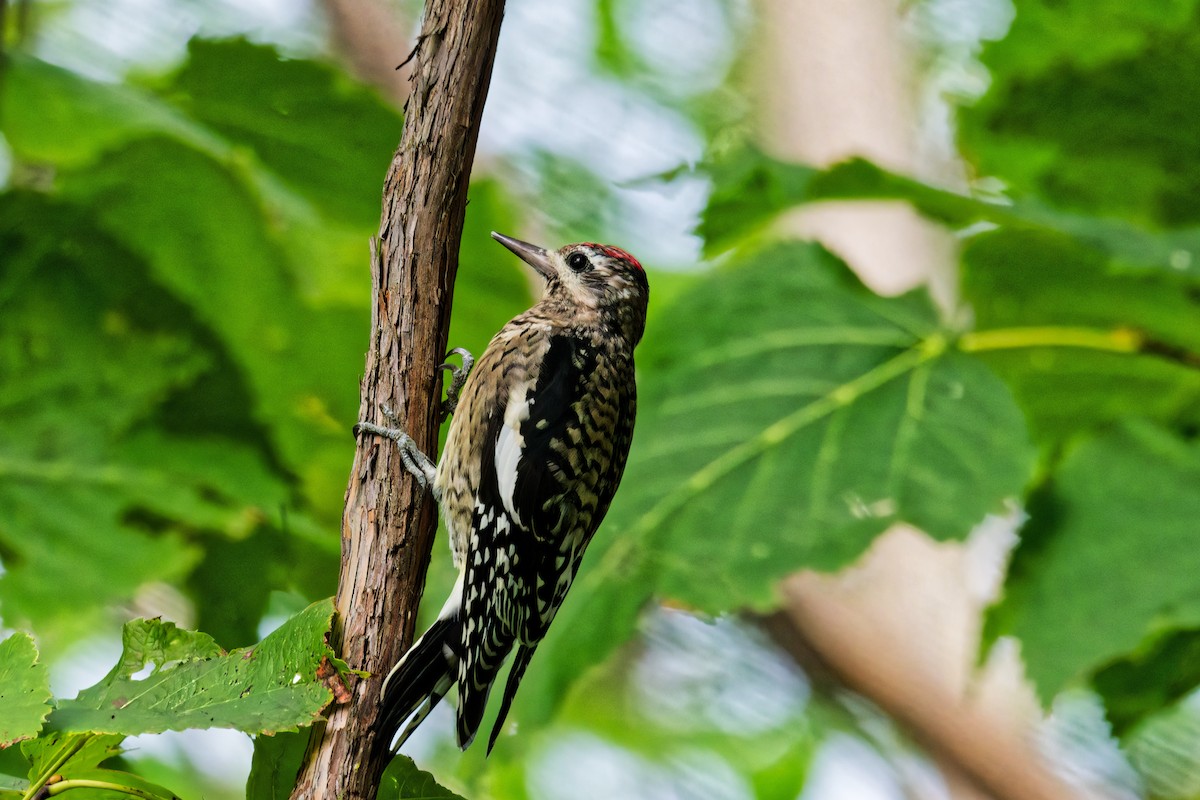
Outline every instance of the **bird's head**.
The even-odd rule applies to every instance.
[[[582,317],[594,316],[602,325],[613,326],[637,343],[644,329],[649,291],[646,273],[636,258],[620,248],[594,243],[569,244],[557,250],[550,250],[493,232],[493,237],[531,266],[547,280],[546,298],[576,309]]]

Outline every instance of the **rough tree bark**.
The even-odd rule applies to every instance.
[[[360,419],[381,422],[380,405],[390,406],[424,453],[436,451],[440,378],[435,368],[446,352],[451,303],[469,179],[504,8],[504,0],[429,0],[414,56],[404,130],[385,181],[378,249],[372,262],[374,299],[371,337],[361,389]],[[351,666],[373,673],[370,679],[355,682],[350,701],[332,708],[326,724],[314,730],[292,799],[374,800],[385,762],[373,757],[373,734],[381,679],[410,644],[436,527],[436,509],[404,470],[393,443],[365,436],[359,443],[349,481],[342,524],[342,554],[334,645]]]

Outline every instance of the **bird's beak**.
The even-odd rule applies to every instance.
[[[550,252],[543,248],[493,231],[491,236],[535,269],[539,274],[548,279],[553,278],[556,273],[551,257]]]

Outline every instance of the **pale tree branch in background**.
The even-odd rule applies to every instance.
[[[408,97],[413,61],[409,61],[401,69],[396,68],[409,57],[411,49],[410,30],[394,5],[383,0],[323,0],[322,5],[328,18],[334,50],[360,80],[375,87],[396,106],[402,105]]]
[[[901,0],[841,0],[837,4],[818,0],[757,0],[760,16],[753,82],[748,88],[757,95],[759,142],[767,152],[789,161],[823,167],[853,156],[862,156],[893,170],[948,186],[962,180],[963,169],[954,153],[930,153],[936,148],[922,142],[914,53],[904,33]],[[901,201],[857,201],[804,206],[785,216],[784,229],[789,233],[818,240],[850,264],[869,287],[889,296],[928,282],[936,299],[947,304],[954,292],[956,238],[939,225],[921,218],[911,206]]]
[[[1038,716],[1037,704],[1019,678],[1019,665],[998,658],[976,672],[974,655],[979,633],[978,619],[981,603],[972,601],[967,586],[955,586],[956,578],[970,571],[966,547],[934,542],[913,529],[897,528],[880,537],[859,563],[833,576],[804,573],[793,575],[782,583],[782,609],[763,621],[769,633],[806,669],[819,687],[850,689],[873,702],[925,748],[942,770],[956,797],[990,797],[996,800],[1084,800],[1092,795],[1056,776],[1032,737]],[[898,572],[905,574],[902,582],[891,577]]]
[[[785,602],[771,629],[795,653],[810,652],[838,682],[871,700],[926,746],[952,784],[968,787],[955,796],[983,794],[1006,800],[1083,797],[1048,771],[1031,739],[1040,713],[1015,658],[990,671],[987,693],[1000,701],[980,702],[980,685],[972,673],[982,603],[967,590],[965,575],[971,545],[938,545],[911,531],[891,531],[876,542],[871,553],[889,552],[889,558],[867,558],[870,592],[863,590],[862,567],[831,578],[802,573],[783,583]],[[753,89],[758,95],[759,139],[766,150],[786,160],[821,166],[858,154],[899,172],[950,184],[962,169],[954,152],[931,153],[930,143],[922,139],[914,55],[904,32],[901,0],[757,0],[760,24]],[[953,304],[956,246],[950,233],[921,218],[907,204],[851,202],[805,207],[786,217],[782,226],[786,233],[817,239],[844,258],[869,286],[887,295],[927,283],[943,304]],[[1002,570],[1005,551],[996,547],[989,566]]]
[[[504,8],[504,0],[430,0],[426,5],[400,144],[386,176],[377,256],[373,260],[373,319],[361,394],[360,419],[381,422],[380,405],[391,407],[423,453],[435,453],[437,444],[439,373],[436,367],[446,352],[452,298],[470,174]],[[335,647],[352,667],[369,671],[373,677],[354,683],[350,702],[329,709],[327,723],[314,729],[292,798],[300,799],[374,800],[386,761],[374,741],[381,680],[410,644],[436,529],[436,507],[403,468],[397,448],[389,441],[366,437],[359,442],[349,481],[342,524],[342,559],[336,603]]]

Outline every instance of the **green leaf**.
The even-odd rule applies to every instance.
[[[6,54],[5,90],[0,96],[0,127],[15,156],[25,161],[50,163],[62,167],[76,167],[94,160],[99,153],[133,139],[148,135],[166,134],[198,146],[219,147],[219,143],[177,111],[147,95],[122,86],[89,81],[69,71],[17,53]]]
[[[28,762],[22,752],[20,747],[10,747],[4,748],[0,748],[0,775],[7,776],[17,775],[24,776],[28,773]]]
[[[1200,277],[1200,229],[1164,231],[1138,226],[1126,220],[1072,214],[1024,196],[1012,201],[986,200],[934,187],[884,169],[857,157],[820,171],[776,160],[750,147],[742,147],[707,165],[715,186],[698,230],[706,239],[706,253],[715,254],[756,233],[778,215],[800,204],[845,200],[904,200],[925,217],[957,229],[981,222],[1012,229],[1065,233],[1107,257],[1107,270],[1113,273],[1164,273],[1192,278]]]
[[[708,203],[701,215],[698,232],[704,240],[705,253],[710,256],[733,247],[740,240],[762,229],[779,213],[809,198],[809,186],[816,169],[775,160],[752,147],[740,147],[731,150],[706,165],[714,184]]]
[[[1143,7],[1111,0],[1099,3],[1026,0],[1018,4],[1017,19],[1008,37],[985,51],[983,59],[991,74],[991,87],[980,103],[960,113],[963,148],[977,159],[981,172],[1000,176],[1023,194],[1043,197],[1063,208],[1123,216],[1138,222],[1174,226],[1200,223],[1200,165],[1190,144],[1200,123],[1200,38],[1195,0],[1176,0]]]
[[[326,600],[310,606],[255,646],[221,654],[208,635],[179,631],[172,623],[142,620],[127,624],[124,636],[125,646],[121,662],[102,682],[80,693],[76,699],[62,702],[51,718],[58,729],[131,735],[194,728],[227,727],[250,733],[271,733],[313,724],[334,696],[325,681],[334,673],[330,660],[333,655],[325,640],[333,613],[332,601]],[[136,677],[152,665],[148,676]]]
[[[1138,650],[1144,641],[1161,631],[1200,625],[1200,591],[1193,577],[1200,568],[1200,555],[1195,546],[1196,519],[1200,519],[1200,449],[1146,423],[1131,423],[1075,446],[1055,472],[1050,485],[1035,498],[1013,562],[1003,602],[993,610],[990,626],[994,632],[1013,634],[1020,640],[1026,669],[1044,698],[1100,669],[1113,660]]]
[[[963,252],[963,291],[974,312],[981,335],[1002,337],[1004,329],[1043,329],[1040,346],[1037,333],[1022,346],[977,351],[1013,388],[1040,440],[1052,444],[1079,432],[1098,429],[1133,415],[1169,424],[1187,424],[1200,419],[1200,331],[1195,324],[1200,302],[1188,284],[1157,274],[1115,275],[1107,272],[1103,255],[1064,235],[1037,231],[998,231],[974,238]],[[1062,346],[1055,338],[1073,330],[1111,337],[1114,345],[1127,341],[1126,352],[1079,345]]]
[[[1200,795],[1200,711],[1194,698],[1175,705],[1152,717],[1137,727],[1123,744],[1131,764],[1143,778],[1146,796],[1160,800],[1189,800]]]
[[[227,146],[212,156],[228,164],[251,186],[266,208],[265,222],[279,247],[285,252],[291,277],[301,294],[317,304],[336,304],[364,310],[369,291],[366,241],[377,230],[379,214],[379,186],[399,137],[403,118],[369,87],[357,83],[329,64],[284,58],[272,48],[238,39],[215,41],[195,39],[189,43],[189,61],[157,90],[164,101],[177,107]]]
[[[58,162],[62,195],[96,211],[106,233],[151,268],[151,275],[215,335],[250,390],[244,403],[254,423],[268,433],[284,464],[300,477],[306,496],[327,519],[337,520],[352,440],[346,432],[358,413],[357,383],[369,327],[368,237],[378,229],[378,184],[399,131],[399,118],[367,90],[352,86],[324,65],[281,60],[270,49],[241,42],[196,42],[191,45],[192,61],[162,89],[163,99],[129,87],[105,87],[34,61],[18,61],[8,79],[23,86],[24,104],[4,106],[3,129],[19,132],[12,144],[18,158]],[[454,345],[479,347],[529,299],[516,263],[487,237],[488,223],[511,230],[510,202],[495,183],[472,186],[455,321],[479,320]],[[95,117],[111,114],[115,119],[71,118],[72,104],[55,104],[53,98],[62,95],[107,98],[90,110]],[[54,132],[39,129],[48,115],[57,120]],[[59,138],[64,144],[52,149],[42,142]]]
[[[909,202],[923,216],[956,229],[978,223],[989,223],[1009,229],[1066,234],[1106,257],[1107,271],[1114,273],[1164,273],[1176,276],[1200,277],[1200,229],[1166,231],[1141,227],[1122,219],[1071,214],[1029,197],[983,199],[941,189],[883,169],[863,159],[851,159],[834,165],[812,177],[803,196],[793,196],[792,203],[846,200],[901,200]]]
[[[102,207],[105,223],[127,239],[154,268],[159,278],[183,299],[216,331],[240,366],[257,402],[252,414],[271,433],[286,462],[298,473],[311,499],[330,517],[340,512],[346,465],[354,440],[346,434],[358,408],[357,386],[368,321],[365,309],[312,308],[292,291],[278,251],[263,234],[262,212],[254,198],[207,158],[165,140],[144,142],[112,156],[103,166],[63,180],[82,202]],[[503,221],[502,200],[495,186],[486,183],[472,190],[471,236],[464,245],[462,278],[455,294],[464,304],[456,318],[454,346],[482,347],[507,319],[527,306],[529,294],[516,267],[487,236],[483,224]],[[179,184],[169,204],[162,201],[163,186],[131,191],[126,185],[129,173],[161,168],[170,163],[170,174]],[[364,303],[370,294],[364,281],[360,295]],[[319,365],[322,369],[297,369],[295,365]],[[187,222],[170,222],[176,216],[186,217]]]
[[[255,735],[252,763],[246,789],[246,800],[284,800],[291,796],[309,739],[309,731],[285,732],[272,735]]]
[[[1093,687],[1102,698],[1114,735],[1122,736],[1147,717],[1181,700],[1200,685],[1200,629],[1191,628],[1180,630],[1169,630],[1143,648],[1123,656],[1098,670],[1092,678]]]
[[[251,415],[267,431],[314,498],[339,497],[344,486],[344,463],[354,443],[345,433],[357,410],[356,382],[368,325],[369,273],[365,270],[367,238],[376,229],[376,215],[361,219],[353,250],[323,251],[347,232],[335,224],[332,229],[310,205],[252,159],[251,164],[202,121],[185,121],[184,129],[161,123],[161,119],[185,119],[166,103],[127,87],[101,88],[83,78],[33,62],[18,62],[10,80],[26,86],[29,104],[4,106],[3,130],[30,131],[13,143],[19,158],[59,158],[61,194],[92,210],[110,237],[150,266],[153,279],[188,307],[203,326],[214,332],[253,390]],[[109,98],[93,107],[83,103],[97,118],[110,113],[115,119],[70,118],[73,105],[53,105],[58,126],[50,137],[65,142],[52,150],[41,145],[38,134],[55,88],[70,87],[69,95]],[[311,288],[319,299],[353,297],[358,304],[309,308],[304,294]],[[327,364],[324,369],[298,370],[294,364]],[[229,74],[226,85],[242,84],[244,76]],[[253,47],[244,54],[252,60],[264,54]],[[340,512],[331,502],[327,511],[331,520]],[[348,176],[358,167],[341,164]],[[112,132],[100,138],[93,130]],[[253,105],[246,114],[263,111]],[[348,279],[354,289],[341,288]]]
[[[800,568],[837,568],[860,554],[878,533],[900,520],[913,523],[939,539],[960,537],[1024,488],[1034,460],[1021,415],[1005,386],[978,361],[954,351],[927,297],[915,293],[890,300],[873,295],[835,258],[813,245],[785,244],[751,254],[738,267],[711,275],[659,317],[639,355],[642,408],[630,463],[610,516],[594,542],[570,596],[526,680],[526,693],[541,719],[585,666],[596,663],[632,629],[638,609],[656,592],[711,612],[772,604],[776,580]]]
[[[870,162],[860,158],[852,158],[813,175],[803,196],[793,195],[790,202],[838,200],[902,200],[910,202],[922,215],[953,227],[961,227],[981,221],[1012,224],[1024,221],[1019,211],[1006,204],[989,202],[930,186],[919,181],[885,170]],[[760,154],[759,158],[771,161],[767,156]]]
[[[439,785],[430,773],[420,770],[409,757],[397,754],[393,759],[384,775],[378,794],[378,800],[436,800],[440,798],[447,800],[464,800],[461,796]]]
[[[155,278],[191,307],[202,322],[218,334],[254,391],[254,418],[269,431],[287,462],[296,466],[307,487],[326,486],[329,490],[344,483],[344,461],[354,444],[337,420],[352,420],[357,410],[357,379],[368,319],[360,312],[323,310],[320,314],[305,306],[292,288],[280,252],[268,235],[262,206],[233,173],[200,153],[163,138],[134,143],[87,171],[63,176],[63,194],[98,211],[101,224],[151,265]],[[130,181],[131,174],[159,174],[156,182]],[[322,370],[297,370],[294,364],[327,364]],[[329,352],[347,353],[345,362],[331,362]]]
[[[27,780],[0,774],[0,800],[21,800],[24,796],[28,789],[29,785]]]
[[[45,736],[21,743],[22,751],[30,763],[29,778],[41,782],[52,774],[64,774],[64,770],[69,771],[95,768],[105,761],[122,753],[121,743],[124,737],[119,735],[101,735],[77,734],[55,731]]]
[[[197,628],[210,633],[215,640],[227,647],[247,645],[258,639],[258,625],[266,610],[272,588],[287,584],[286,565],[279,563],[279,554],[294,547],[293,538],[268,529],[259,529],[246,539],[214,539],[207,544],[203,559],[188,577],[188,585],[199,599],[195,624]],[[240,587],[231,592],[228,587]]]
[[[984,60],[990,69],[1007,79],[1027,78],[1057,71],[1067,64],[1080,68],[1089,68],[1138,55],[1163,34],[1178,32],[1191,24],[1198,5],[1196,0],[1163,0],[1152,5],[1132,4],[1114,0],[1065,0],[1061,2],[1042,0],[1017,0],[1015,18],[1006,37],[986,45]]]
[[[10,624],[30,624],[41,634],[44,649],[52,653],[73,635],[86,633],[106,604],[131,598],[147,581],[179,581],[196,563],[201,532],[238,540],[249,536],[294,502],[292,490],[246,412],[246,388],[218,344],[188,309],[149,279],[144,262],[96,227],[83,208],[29,194],[10,193],[0,197],[0,333],[0,410],[0,549],[7,570],[0,580],[0,601]],[[304,542],[329,541],[321,560],[335,558],[336,540],[294,510],[285,522]],[[283,558],[295,566],[304,548],[293,544],[260,563],[260,575]],[[225,585],[223,596],[238,597],[240,587]]]
[[[541,227],[552,240],[543,243],[552,247],[569,242],[586,241],[593,237],[596,231],[612,229],[617,216],[616,188],[607,176],[597,175],[587,164],[563,155],[543,150],[529,156],[530,167],[538,181],[534,198],[540,208],[554,210]]]
[[[52,699],[47,666],[39,662],[37,648],[32,638],[24,633],[15,633],[0,642],[0,748],[37,735],[51,709],[50,703]]]
[[[188,45],[188,62],[161,91],[164,98],[235,145],[247,147],[281,180],[321,209],[323,216],[371,225],[379,216],[379,187],[399,138],[403,117],[384,103],[374,91],[355,82],[330,66],[312,61],[283,59],[274,48],[240,39],[213,41],[194,39]]]
[[[644,71],[644,66],[640,64],[636,52],[631,48],[623,35],[619,20],[622,3],[618,0],[598,0],[593,4],[596,35],[595,58],[597,65],[614,75],[628,79],[637,75],[639,69]]]
[[[185,309],[147,280],[137,259],[94,227],[78,208],[26,194],[0,196],[0,315],[0,372],[6,376],[0,387],[0,545],[7,571],[0,579],[0,599],[9,623],[33,622],[51,649],[62,630],[86,630],[90,610],[110,601],[128,598],[146,581],[176,579],[194,563],[197,551],[181,536],[180,525],[231,531],[246,526],[247,510],[272,498],[286,499],[286,492],[246,444],[229,440],[203,443],[155,430],[145,423],[156,407],[197,378],[211,364]],[[215,479],[225,465],[226,479]]]
[[[50,787],[47,797],[70,790],[71,797],[83,800],[127,800],[131,792],[78,784],[74,782],[100,782],[118,787],[127,787],[150,796],[173,800],[178,797],[171,791],[131,773],[98,767],[101,763],[122,753],[122,736],[81,734],[54,732],[48,736],[24,743],[22,749],[30,762],[29,779],[44,787],[51,776],[60,777]],[[161,655],[179,649],[162,640],[148,646]]]
[[[1200,330],[1193,323],[1200,304],[1188,284],[1154,275],[1127,276],[1106,274],[1104,256],[1063,235],[1034,231],[1002,231],[975,237],[965,253],[964,293],[974,309],[977,329],[1013,326],[1070,325],[1106,328],[1118,325],[1134,328],[1165,346],[1200,354]]]
[[[624,542],[651,535],[663,557],[693,566],[664,572],[667,593],[709,610],[772,602],[770,580],[803,565],[832,569],[857,556],[876,534],[898,521],[912,522],[938,538],[959,537],[1022,488],[1033,463],[1021,418],[1005,388],[976,361],[950,351],[928,298],[916,293],[889,300],[872,295],[841,263],[815,245],[782,245],[747,256],[744,264],[701,285],[662,317],[663,330],[692,330],[692,336],[648,339],[643,369],[655,378],[645,386],[643,423],[655,438],[639,441],[613,521]]]
[[[126,624],[122,632],[122,658],[105,679],[107,681],[130,677],[148,666],[152,666],[155,673],[179,663],[223,655],[223,651],[207,633],[179,629],[174,623],[156,619],[136,621]]]

